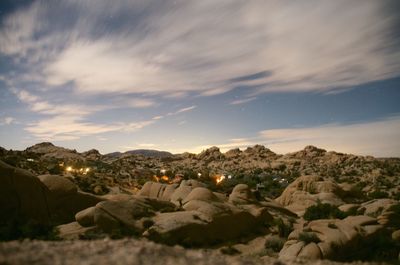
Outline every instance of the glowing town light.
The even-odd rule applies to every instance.
[[[203,175],[201,173],[197,173],[198,178],[199,178]]]
[[[223,175],[219,176],[217,176],[216,179],[216,184],[220,184],[225,178],[225,176]]]
[[[73,170],[71,166],[69,166],[66,168],[66,172],[67,171],[69,172]]]
[[[160,171],[163,175],[164,173],[165,175],[166,171],[165,169],[161,169]]]
[[[232,179],[232,175],[228,175],[228,179]]]
[[[160,178],[164,181],[169,181],[169,180],[168,176],[165,176],[165,175]]]

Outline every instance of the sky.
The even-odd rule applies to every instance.
[[[310,145],[340,152],[383,157],[400,156],[400,4],[398,0],[250,0],[246,1],[238,0],[112,0],[1,0],[0,5],[0,146],[8,149],[21,150],[38,142],[49,141],[58,145],[83,151],[95,148],[104,153],[137,149],[156,149],[179,153],[187,151],[196,153],[212,146],[219,146],[222,151],[261,144],[277,153],[293,152]]]

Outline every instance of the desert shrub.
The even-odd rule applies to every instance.
[[[285,243],[285,240],[283,238],[277,237],[271,237],[267,239],[265,243],[265,248],[270,249],[271,249],[275,252],[279,252],[283,247]]]
[[[329,223],[328,226],[330,228],[335,229],[339,228],[335,225],[337,224],[331,223]]]
[[[354,208],[351,208],[347,211],[345,212],[346,216],[350,216],[363,215],[363,214],[365,210],[365,207],[362,211],[362,209],[358,209],[357,207],[352,207]]]
[[[379,190],[376,190],[368,194],[368,197],[371,199],[375,199],[388,198],[389,196],[389,194],[387,192]]]
[[[392,211],[395,213],[400,215],[400,204],[395,204],[393,205],[387,210]]]
[[[400,200],[400,192],[396,192],[398,193],[393,194],[393,199],[398,200]]]
[[[229,255],[235,255],[240,253],[240,251],[239,251],[235,248],[231,246],[227,246],[222,248],[221,247],[220,251],[222,254]]]
[[[346,217],[346,214],[342,211],[337,208],[339,207],[330,204],[324,203],[318,203],[315,205],[311,206],[307,208],[305,213],[303,217],[304,219],[309,221],[313,220],[324,219],[334,219],[339,218],[337,219],[342,219]]]
[[[303,232],[299,234],[299,240],[305,242],[306,244],[313,243],[311,242],[317,243],[321,242],[321,241],[315,233],[311,232]]]
[[[399,242],[394,241],[391,237],[389,233],[380,233],[372,240],[368,240],[368,242],[364,242],[360,247],[360,251],[356,251],[352,260],[370,261],[379,262],[385,262],[385,264],[400,264],[398,257],[400,246]]]
[[[18,216],[6,222],[0,223],[0,241],[7,241],[27,238],[31,239],[46,240],[58,240],[56,228],[52,227],[54,226],[41,224],[35,221],[26,219],[22,216]]]
[[[278,233],[279,237],[287,238],[292,231],[293,231],[293,228],[291,224],[286,224],[282,218],[277,218],[276,220],[275,218],[273,223],[277,228]]]
[[[363,186],[361,185],[354,185],[345,195],[345,197],[343,198],[346,203],[357,203],[362,202],[368,200],[368,198],[366,194],[362,189],[363,189]]]

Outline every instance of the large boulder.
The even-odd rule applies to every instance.
[[[383,225],[388,226],[400,228],[400,203],[398,200],[390,199],[376,199],[362,203],[358,211],[363,213],[363,214],[368,216],[377,217],[379,223]]]
[[[239,184],[234,187],[229,197],[229,202],[236,205],[247,204],[251,204],[257,202],[257,201],[254,195],[248,186],[249,185],[243,184]]]
[[[211,191],[209,189],[202,187],[199,187],[195,188],[187,195],[183,201],[183,204],[187,204],[185,203],[195,200],[205,201],[212,202],[219,202],[221,201],[220,198]]]
[[[48,192],[48,188],[37,178],[27,171],[10,166],[0,160],[0,207],[1,211],[0,218],[0,223],[5,224],[16,219],[21,222],[28,221],[36,222],[42,224],[51,224],[50,213],[47,204],[47,200],[46,193]]]
[[[300,177],[290,184],[276,200],[280,204],[284,206],[290,210],[300,215],[304,213],[307,208],[313,205],[317,204],[317,202],[333,204],[338,206],[345,203],[341,199],[344,195],[344,191],[335,183],[328,180],[324,180],[320,177],[316,176],[303,176]]]
[[[153,218],[154,224],[148,229],[144,235],[153,240],[169,244],[179,244],[191,246],[207,245],[211,245],[240,237],[256,231],[257,225],[257,221],[255,217],[248,212],[244,211],[225,203],[209,203],[205,201],[193,200],[185,204],[185,211],[170,213],[162,213],[157,215]]]
[[[174,211],[177,207],[170,202],[158,200],[153,198],[136,197],[125,201],[105,201],[97,204],[94,210],[94,224],[106,232],[111,232],[119,230],[127,230],[129,233],[138,234],[142,233],[146,227],[150,217],[154,216],[158,212],[163,212]]]
[[[342,220],[336,219],[327,219],[311,221],[307,226],[301,229],[295,230],[290,234],[287,241],[279,254],[280,259],[293,259],[300,257],[311,259],[328,259],[341,260],[353,255],[356,251],[360,251],[364,247],[383,231],[384,226],[378,223],[376,218],[365,216],[351,216]]]
[[[85,227],[81,226],[78,222],[72,222],[70,223],[57,226],[58,236],[60,238],[66,240],[75,240],[85,238],[90,238],[90,235],[100,233],[97,228],[93,226],[89,227]]]
[[[61,176],[53,175],[40,175],[36,177],[38,177],[40,181],[46,185],[50,192],[55,198],[59,198],[67,196],[72,194],[76,194],[78,190],[74,183],[73,183],[69,180]]]
[[[94,219],[95,207],[93,206],[94,207],[90,207],[79,212],[75,215],[75,218],[76,220],[81,226],[86,227],[94,226]]]
[[[47,188],[44,193],[45,195],[52,222],[55,224],[69,223],[75,220],[75,214],[104,200],[103,198],[91,194],[78,191],[74,184],[63,176],[53,175],[42,175],[38,177]]]
[[[153,182],[150,181],[146,182],[138,193],[138,195],[148,197],[155,198],[163,200],[169,200],[171,195],[175,190],[178,186],[178,184],[174,184],[170,185],[157,182]]]
[[[170,201],[179,206],[181,206],[182,203],[194,188],[203,187],[204,189],[205,185],[199,181],[193,180],[184,180],[179,184],[164,184],[156,182],[146,182],[138,193],[139,196],[154,198],[162,200]]]

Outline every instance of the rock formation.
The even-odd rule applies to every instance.
[[[317,204],[318,201],[322,203],[327,203],[335,205],[339,205],[344,204],[343,200],[340,198],[344,195],[344,191],[334,182],[328,180],[324,180],[318,176],[303,176],[298,178],[285,189],[281,195],[281,196],[276,199],[276,201],[290,210],[297,213],[302,213],[309,207],[313,205]]]

